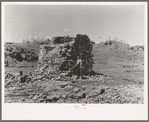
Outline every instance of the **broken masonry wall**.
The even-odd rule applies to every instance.
[[[54,43],[51,45],[41,45],[40,47],[39,56],[38,67],[41,67],[47,64],[49,68],[59,71],[67,71],[75,65],[77,61],[77,56],[79,56],[82,51],[83,53],[83,74],[87,74],[90,71],[92,71],[92,61],[93,61],[91,52],[92,48],[92,46],[90,42],[90,40],[87,36],[81,35],[80,36],[76,41],[76,37],[75,39],[72,39],[70,36],[70,42],[68,37],[66,38],[55,38],[60,40],[56,41],[59,42],[63,42],[61,43]],[[74,73],[72,74],[76,74],[75,68],[72,72]],[[82,37],[85,37],[84,41],[82,41]],[[68,40],[65,40],[66,39]]]
[[[46,55],[56,47],[53,45],[40,45],[39,53],[38,66],[39,67],[41,67],[45,65],[43,64],[48,64],[48,61],[46,59]]]
[[[60,65],[63,63],[64,57],[62,57],[61,53],[60,55],[60,50],[61,46],[65,45],[63,44],[57,44],[53,45],[40,45],[39,53],[38,68],[40,68],[44,66],[45,65],[49,66],[48,67],[48,68],[59,71],[60,69]]]

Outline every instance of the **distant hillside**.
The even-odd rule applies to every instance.
[[[123,61],[122,62],[126,61],[133,62],[135,61],[142,62],[144,61],[144,47],[142,46],[136,46],[132,47],[124,43],[115,41],[108,41],[106,42],[102,42],[98,44],[95,44],[94,43],[92,52],[94,61],[94,67],[99,67],[108,68],[112,67],[111,62],[115,62],[114,63]],[[19,43],[5,44],[5,61],[9,61],[10,64],[15,64],[20,62],[24,60],[25,61],[36,61],[38,60],[39,48],[40,44],[43,44],[41,43],[37,43],[33,42],[35,43]]]
[[[121,67],[124,67],[124,65],[135,64],[139,64],[143,65],[144,63],[144,47],[142,46],[138,46],[132,47],[124,43],[116,41],[108,41],[106,42],[102,42],[98,44],[94,44],[93,47],[93,52],[92,50],[93,58],[94,62],[93,69],[95,72],[101,72],[101,69],[113,69],[113,68],[117,69]]]
[[[102,42],[98,44],[94,44],[92,54],[94,55],[94,59],[98,58],[99,59],[110,59],[108,60],[112,59],[116,59],[129,60],[141,59],[144,59],[144,47],[142,46],[138,46],[132,47],[127,44],[121,42],[115,41],[108,41],[106,42]]]

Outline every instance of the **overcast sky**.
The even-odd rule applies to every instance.
[[[97,44],[101,41],[105,41],[110,35],[112,38],[117,37],[124,40],[131,45],[144,45],[144,6],[138,5],[117,5],[119,6],[111,5],[99,5],[95,6],[89,5],[56,5],[58,6],[52,5],[5,5],[5,41],[9,42],[13,41],[14,42],[20,42],[25,39],[31,36],[44,37],[51,36],[49,37],[57,36],[61,36],[65,35],[76,36],[76,34],[85,34],[89,36],[91,40],[95,41]]]

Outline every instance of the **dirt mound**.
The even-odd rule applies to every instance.
[[[144,60],[144,46],[133,46],[135,47],[130,47],[129,50],[128,54],[129,56],[129,60]]]
[[[127,44],[121,42],[113,41],[109,41],[105,42],[102,42],[98,44],[95,44],[93,47],[92,55],[93,53],[94,57],[98,57],[104,59],[104,58],[111,59],[116,59],[131,60],[136,60],[134,59],[138,60],[137,59],[139,60],[143,58],[144,58],[144,46],[136,46],[132,47]]]
[[[9,65],[17,63],[24,61],[34,61],[38,60],[38,55],[33,51],[29,51],[28,48],[22,48],[18,46],[15,45],[17,44],[5,44],[5,65],[7,61],[9,63],[6,65],[10,66],[8,65],[11,64]]]

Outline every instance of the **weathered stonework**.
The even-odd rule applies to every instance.
[[[38,66],[38,67],[42,67],[43,65],[48,63],[46,60],[46,55],[55,48],[55,45],[40,45],[39,53]]]
[[[73,40],[61,43],[54,43],[50,45],[41,45],[40,47],[39,56],[38,67],[43,67],[46,63],[50,69],[60,71],[67,71],[72,68],[76,64],[77,60],[77,58],[79,55],[83,62],[82,67],[83,74],[89,74],[89,72],[92,72],[92,58],[91,51],[92,45],[91,45],[89,40],[87,41],[88,40],[81,41],[84,43],[79,43],[79,42],[72,39]],[[73,71],[74,74],[76,74],[77,69],[75,68]],[[59,42],[59,41],[60,40],[56,41]],[[81,40],[80,37],[79,39]],[[82,57],[81,55],[82,53]],[[83,45],[80,45],[81,44]]]

